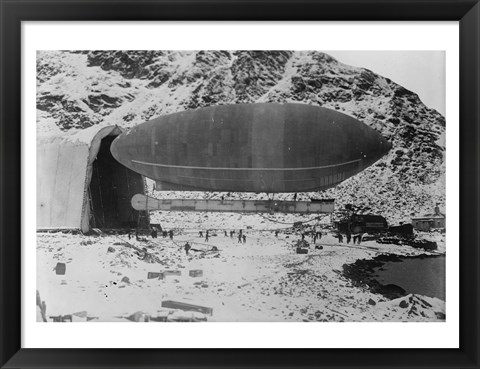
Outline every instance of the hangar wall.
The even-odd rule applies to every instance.
[[[81,228],[82,220],[82,212],[84,200],[84,188],[86,179],[89,148],[86,144],[67,141],[61,138],[56,137],[52,139],[43,140],[37,144],[37,229],[48,228],[69,228],[76,229]]]

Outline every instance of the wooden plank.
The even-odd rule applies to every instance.
[[[167,301],[162,301],[161,306],[164,307],[169,308],[178,309],[186,311],[195,311],[211,315],[213,314],[213,308],[197,305],[182,302],[169,300],[165,300]]]

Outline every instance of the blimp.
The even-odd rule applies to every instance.
[[[306,104],[290,103],[250,103],[212,106],[165,115],[138,125],[118,136],[111,145],[111,152],[115,159],[126,167],[157,182],[156,190],[188,190],[197,191],[274,193],[319,191],[333,187],[376,162],[390,150],[392,144],[378,132],[355,118],[335,110]]]

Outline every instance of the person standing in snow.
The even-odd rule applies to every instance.
[[[207,230],[205,236],[205,242],[208,242],[209,240],[209,230]]]
[[[152,227],[151,236],[153,238],[157,238],[157,229],[154,227]]]
[[[246,235],[244,234],[242,235],[243,241],[244,245],[246,242]]]
[[[184,245],[184,249],[185,251],[187,256],[189,255],[189,251],[191,248],[191,247],[188,242]]]
[[[173,239],[173,232],[171,229],[169,232],[169,236],[172,241]]]
[[[343,237],[341,233],[338,233],[337,236],[339,243],[343,243]]]

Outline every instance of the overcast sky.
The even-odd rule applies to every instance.
[[[418,94],[421,100],[427,107],[435,109],[440,113],[445,116],[445,51],[325,51],[341,62],[349,65],[367,68],[378,74],[388,78],[406,88]]]

